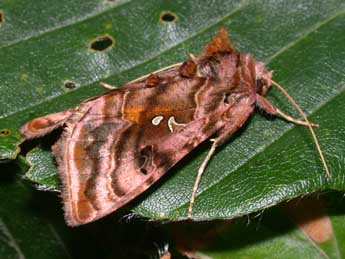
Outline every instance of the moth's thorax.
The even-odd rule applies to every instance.
[[[257,83],[262,87],[262,85],[271,86],[271,72],[266,71],[264,63],[260,62],[256,62],[250,54],[242,53],[235,51],[230,53],[219,53],[215,55],[209,57],[205,57],[200,60],[198,64],[198,76],[214,79],[220,81],[222,81],[232,87],[236,86],[239,88],[251,88],[257,93]]]

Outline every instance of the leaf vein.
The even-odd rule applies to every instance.
[[[2,219],[0,217],[0,229],[8,239],[6,240],[8,241],[7,244],[15,250],[18,255],[18,258],[21,259],[25,259],[25,257],[23,253],[15,240],[13,236]]]

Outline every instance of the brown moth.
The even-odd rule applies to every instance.
[[[203,53],[198,57],[191,56],[190,60],[152,73],[115,89],[105,83],[101,85],[112,89],[105,94],[83,101],[80,105],[62,112],[52,114],[37,118],[28,122],[20,128],[20,133],[27,139],[39,137],[47,134],[57,127],[63,127],[64,131],[52,148],[58,167],[58,172],[62,182],[62,195],[67,225],[75,226],[94,221],[116,210],[142,193],[161,177],[170,168],[202,142],[214,135],[213,144],[208,155],[201,166],[195,184],[188,213],[190,218],[197,188],[202,174],[217,145],[223,142],[245,123],[253,112],[256,106],[273,115],[278,115],[291,122],[307,126],[312,130],[311,126],[317,126],[310,123],[302,113],[305,121],[300,121],[292,118],[273,106],[268,100],[263,97],[272,84],[277,84],[271,79],[272,73],[266,70],[263,63],[255,61],[251,55],[235,51],[228,39],[227,32],[223,27],[206,47]]]

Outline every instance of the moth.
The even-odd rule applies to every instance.
[[[76,226],[91,222],[108,215],[129,202],[149,188],[170,168],[202,142],[212,137],[212,146],[206,158],[200,167],[192,194],[188,215],[192,217],[192,210],[198,185],[206,166],[217,146],[225,141],[246,122],[257,107],[272,115],[277,115],[291,122],[309,127],[319,149],[312,127],[317,125],[310,123],[297,105],[284,89],[280,88],[300,111],[304,120],[297,120],[282,112],[269,102],[264,96],[272,84],[281,87],[272,80],[272,73],[266,70],[264,63],[256,61],[251,55],[237,51],[229,41],[226,29],[221,28],[218,33],[208,44],[200,56],[191,55],[189,60],[154,72],[131,82],[119,88],[114,88],[107,84],[102,83],[109,91],[99,96],[84,101],[76,107],[34,119],[21,126],[20,133],[27,139],[37,138],[47,134],[59,127],[63,127],[63,132],[52,148],[58,167],[58,171],[62,184],[62,196],[66,221],[69,226]],[[323,162],[322,150],[319,150]]]

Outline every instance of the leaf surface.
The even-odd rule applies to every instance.
[[[57,233],[56,226],[46,216],[45,205],[39,202],[49,201],[49,199],[34,200],[38,197],[36,192],[31,186],[25,185],[19,177],[12,172],[15,171],[19,173],[28,169],[22,161],[15,161],[18,163],[9,163],[6,165],[2,165],[0,176],[0,193],[1,197],[0,202],[0,258],[16,258],[20,259],[29,258],[72,258],[66,247],[65,241],[62,240]]]
[[[19,152],[18,145],[22,141],[17,131],[21,125],[32,118],[74,106],[84,99],[102,92],[98,85],[100,81],[118,85],[154,70],[186,59],[185,53],[199,53],[220,26],[224,26],[229,30],[232,41],[239,50],[252,53],[256,59],[266,62],[269,69],[274,70],[274,78],[283,85],[307,113],[312,121],[320,124],[320,129],[316,130],[332,174],[332,179],[327,179],[314,145],[307,129],[292,125],[284,121],[255,114],[242,129],[220,148],[208,167],[202,179],[193,213],[194,219],[203,220],[236,217],[260,210],[299,195],[327,189],[345,190],[344,164],[345,126],[342,122],[344,117],[345,87],[345,4],[342,0],[321,1],[217,1],[202,5],[200,1],[140,1],[117,2],[100,0],[96,1],[74,1],[71,8],[63,1],[49,7],[45,7],[45,1],[37,1],[34,8],[27,9],[30,14],[22,14],[21,24],[15,17],[21,1],[5,1],[1,8],[5,18],[0,27],[0,131],[7,133],[0,136],[0,159],[4,161],[14,159]],[[208,144],[201,146],[166,174],[161,181],[133,203],[132,207],[136,213],[149,218],[176,220],[185,219],[192,188],[198,168],[207,153]],[[28,178],[47,187],[58,189],[57,181],[48,179],[55,174],[52,157],[47,151],[37,148],[27,153],[27,159],[33,164]],[[281,109],[297,116],[285,98],[273,88],[267,97]],[[99,36],[106,36],[113,40],[112,46],[103,52],[90,49],[91,44]],[[161,22],[160,17],[167,11],[177,18],[171,22]],[[66,86],[66,82],[74,82],[75,89],[71,89]]]
[[[206,247],[193,251],[189,251],[189,255],[193,254],[197,258],[219,259],[228,258],[236,258],[240,259],[249,258],[262,259],[277,258],[286,259],[293,258],[330,259],[345,258],[344,249],[343,245],[345,236],[344,227],[344,203],[340,194],[332,194],[310,197],[306,199],[297,199],[289,203],[297,204],[298,211],[293,212],[297,214],[309,213],[311,217],[305,219],[297,224],[289,216],[290,208],[286,205],[274,208],[252,218],[243,218],[230,224],[225,231],[222,231],[217,237],[213,237],[213,241]],[[302,231],[301,227],[309,224],[309,234]],[[310,208],[310,203],[314,203],[312,213],[305,210]],[[317,214],[322,210],[322,214]],[[212,228],[209,231],[211,234]]]

